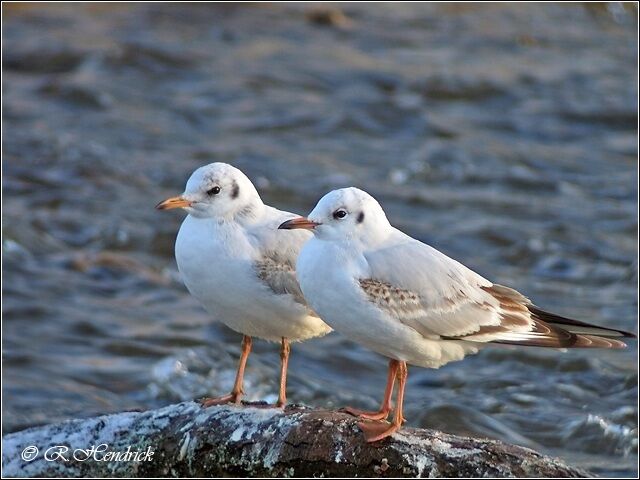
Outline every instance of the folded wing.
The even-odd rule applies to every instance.
[[[250,234],[255,240],[255,245],[258,257],[254,260],[254,269],[258,278],[277,295],[290,295],[294,301],[306,307],[310,315],[317,316],[308,306],[296,278],[295,267],[297,258],[302,247],[311,235],[309,231],[299,230],[288,231],[285,236],[276,228],[283,222],[297,216],[293,214],[268,207],[269,211],[263,222],[255,225],[248,230]]]
[[[394,318],[428,338],[536,346],[558,348],[581,347],[620,348],[627,346],[618,337],[634,336],[628,332],[595,326],[549,313],[538,308],[526,297],[513,289],[492,283],[461,264],[429,246],[408,237],[403,237],[389,246],[364,253],[370,269],[370,277],[359,279],[360,286],[370,301]]]

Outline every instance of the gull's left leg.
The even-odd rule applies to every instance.
[[[290,353],[290,344],[288,339],[282,336],[280,353],[281,363],[280,381],[279,390],[279,395],[278,400],[276,404],[277,407],[281,408],[285,406],[287,401],[286,396],[286,385],[288,362],[289,357]]]
[[[364,411],[351,407],[345,407],[339,410],[341,411],[360,418],[370,420],[386,420],[392,410],[391,401],[394,385],[398,369],[401,362],[392,358],[389,362],[387,383],[386,386],[383,400],[380,409],[375,412]]]
[[[381,440],[391,435],[400,429],[404,420],[403,413],[404,390],[405,390],[408,373],[406,362],[402,361],[399,364],[397,375],[398,385],[398,390],[396,400],[396,405],[393,422],[389,427],[387,422],[373,423],[365,423],[363,422],[358,424],[365,436],[366,442],[371,443]]]
[[[242,342],[242,349],[233,389],[231,393],[220,397],[210,398],[205,398],[199,401],[204,408],[211,406],[231,403],[240,404],[244,393],[243,386],[243,379],[247,360],[251,350],[252,344],[252,338],[244,334]]]

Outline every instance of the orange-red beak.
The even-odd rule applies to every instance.
[[[172,197],[165,200],[157,204],[155,208],[160,210],[164,210],[189,207],[192,203],[180,196],[175,196],[177,197]]]
[[[316,228],[321,223],[314,222],[304,217],[299,217],[284,222],[277,228],[282,229],[303,229],[312,230]]]

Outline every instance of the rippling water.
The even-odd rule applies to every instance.
[[[494,281],[521,289],[541,306],[588,321],[631,330],[637,329],[637,8],[618,5],[345,5],[329,14],[308,5],[35,5],[4,5],[3,86],[3,272],[4,432],[74,417],[159,405],[230,389],[241,338],[211,321],[180,283],[173,257],[173,243],[182,215],[158,213],[152,206],[170,194],[179,193],[192,169],[214,160],[234,163],[252,178],[268,203],[305,214],[328,189],[349,185],[363,186],[381,201],[394,225],[446,252]],[[453,433],[481,435],[530,446],[605,475],[635,476],[638,457],[636,342],[625,351],[551,351],[536,349],[492,349],[438,370],[410,369],[406,414],[410,425],[440,428]],[[384,388],[386,361],[336,334],[294,347],[290,369],[290,399],[317,405],[376,407]],[[277,346],[258,342],[247,373],[252,398],[276,398]]]

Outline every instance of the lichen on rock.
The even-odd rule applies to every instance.
[[[374,444],[366,443],[357,425],[357,419],[343,413],[292,405],[283,410],[262,404],[233,405],[204,408],[194,402],[186,402],[144,412],[127,412],[33,428],[7,435],[3,439],[3,473],[7,476],[88,476],[143,477],[160,476],[183,477],[204,476],[323,477],[352,476],[425,477],[589,477],[587,472],[566,465],[558,460],[543,456],[532,450],[492,440],[462,437],[431,430],[405,428],[390,438]],[[149,459],[138,461],[102,461],[88,449],[106,444],[109,452],[153,452]],[[66,446],[68,460],[47,461],[44,454],[52,447]],[[26,461],[21,454],[28,446],[37,446],[38,455]],[[74,459],[71,452],[88,452],[87,458]]]

